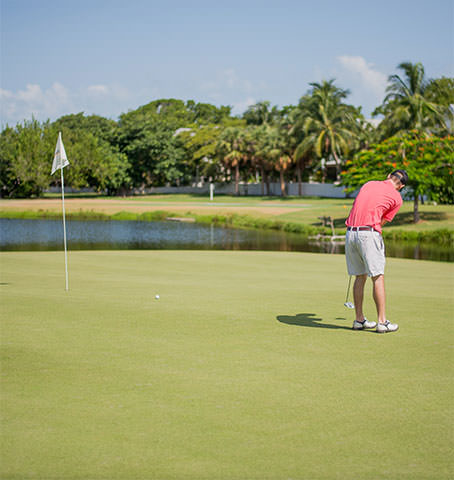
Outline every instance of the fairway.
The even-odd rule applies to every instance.
[[[347,279],[344,256],[278,252],[176,251],[69,252],[69,292],[64,291],[64,258],[62,252],[0,253],[2,409],[1,479],[86,480],[160,480],[409,479],[447,479],[453,477],[453,361],[454,264],[388,258],[387,278],[388,319],[401,325],[398,333],[352,332],[353,312],[344,307]],[[365,311],[370,319],[376,319],[369,281],[366,287]]]

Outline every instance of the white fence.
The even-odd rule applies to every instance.
[[[315,196],[313,197],[343,198],[354,197],[355,194],[346,195],[344,187],[331,184],[311,183],[301,183],[302,196],[305,197]],[[130,193],[137,194],[204,194],[209,195],[209,183],[206,183],[202,186],[162,187],[154,187],[143,189],[135,189]],[[239,194],[242,196],[262,196],[262,186],[260,183],[250,184],[239,183]],[[214,190],[214,195],[219,194],[235,195],[235,185],[232,183],[229,184],[216,184]],[[274,182],[269,184],[270,190],[270,195],[277,196],[281,196],[281,187],[279,182]],[[287,183],[287,195],[292,196],[298,196],[298,183]],[[265,192],[267,191],[265,185]]]
[[[344,192],[344,187],[332,184],[310,183],[301,183],[302,197],[350,198],[356,197],[356,192],[348,195]],[[206,183],[202,186],[179,186],[153,187],[141,189],[134,189],[126,193],[127,195],[160,194],[206,194],[208,197],[210,193],[210,184]],[[239,196],[262,196],[262,185],[259,183],[250,184],[239,183]],[[215,184],[214,189],[214,195],[218,194],[235,195],[235,185],[231,183],[229,184]],[[298,183],[286,183],[287,195],[292,196],[299,196],[299,190]],[[273,182],[269,184],[269,194],[273,196],[281,196],[281,187],[279,182]],[[80,189],[74,189],[69,187],[64,189],[66,193],[92,193],[93,189],[88,188]],[[49,193],[61,193],[61,187],[52,187],[45,191]],[[264,191],[266,196],[267,188],[265,184]]]

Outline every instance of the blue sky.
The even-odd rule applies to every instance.
[[[0,66],[1,125],[12,124],[35,116],[38,120],[55,119],[63,114],[82,112],[116,118],[122,113],[159,98],[174,98],[232,106],[234,114],[240,114],[251,104],[265,99],[278,106],[295,104],[308,89],[310,82],[336,78],[336,84],[351,91],[348,102],[362,107],[366,116],[382,102],[388,75],[397,73],[396,66],[403,61],[422,62],[429,78],[454,75],[454,0],[393,0],[296,1],[288,0],[173,1],[137,0],[79,0],[75,2],[48,0],[0,0],[1,9]]]

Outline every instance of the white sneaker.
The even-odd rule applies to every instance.
[[[371,329],[375,328],[377,325],[377,323],[372,321],[368,321],[366,317],[364,317],[363,322],[359,322],[355,320],[352,327],[354,330]]]
[[[394,324],[390,322],[388,320],[384,323],[378,323],[376,329],[377,333],[381,333],[394,332],[398,330],[398,324]]]

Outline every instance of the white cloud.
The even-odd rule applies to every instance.
[[[228,68],[218,73],[218,75],[221,80],[220,83],[223,86],[225,86],[230,89],[240,90],[250,92],[252,89],[252,83],[249,81],[240,77],[233,68]]]
[[[1,111],[1,122],[14,124],[25,119],[29,119],[33,116],[38,119],[43,120],[61,115],[69,110],[73,107],[71,96],[68,90],[62,84],[55,82],[49,89],[43,90],[38,84],[27,84],[25,89],[16,91],[2,90],[1,93],[2,104]]]
[[[238,77],[235,72],[234,69],[227,69],[222,72],[222,75],[228,88],[234,88],[236,87],[234,86],[238,84]]]
[[[338,59],[342,66],[354,73],[358,74],[361,82],[365,88],[370,90],[378,96],[382,96],[384,95],[387,83],[387,76],[381,72],[373,68],[373,64],[368,64],[364,58],[360,56],[339,56]]]
[[[256,99],[251,97],[249,97],[244,100],[243,100],[233,103],[232,108],[232,113],[235,115],[239,115],[243,113],[249,106],[254,105],[258,102],[257,101]]]
[[[109,88],[105,85],[92,85],[88,87],[87,88],[87,92],[88,94],[99,95],[105,95],[109,93]]]
[[[352,103],[363,106],[366,112],[369,113],[376,107],[381,104],[384,98],[387,85],[387,75],[377,69],[372,63],[368,63],[365,58],[358,56],[341,55],[336,58],[342,69],[336,71],[334,75],[338,81],[336,83],[344,88],[348,87],[351,92],[349,99]]]
[[[25,89],[15,91],[0,89],[1,112],[0,119],[2,129],[6,123],[13,125],[26,119],[30,120],[32,116],[41,121],[49,119],[54,120],[61,116],[82,111],[88,114],[96,114],[111,117],[116,117],[121,113],[151,99],[149,92],[139,91],[132,93],[126,88],[120,85],[108,85],[96,84],[73,91],[58,82],[54,82],[51,87],[44,89],[38,84],[27,84]]]
[[[208,79],[201,83],[200,88],[204,93],[212,97],[224,92],[230,92],[232,91],[249,94],[253,89],[253,85],[249,80],[241,78],[233,68],[225,68],[227,69],[220,70],[215,74],[215,78]]]
[[[131,90],[119,84],[111,84],[95,83],[76,89],[72,89],[58,82],[55,82],[47,88],[40,85],[31,83],[20,89],[0,89],[0,127],[4,128],[5,124],[14,125],[25,120],[29,120],[34,116],[37,120],[42,121],[49,119],[53,121],[64,115],[82,112],[88,115],[93,114],[101,115],[105,117],[116,118],[122,113],[134,109],[166,94],[174,94],[161,91],[155,84],[141,89]],[[196,97],[201,101],[207,101],[220,105],[231,105],[234,114],[241,114],[249,106],[257,102],[256,98],[267,98],[263,93],[264,85],[262,80],[254,87],[251,81],[241,77],[234,68],[225,68],[218,71],[191,89],[190,98],[198,91]]]
[[[233,114],[241,114],[251,105],[257,103],[257,100],[251,96],[256,95],[267,87],[262,80],[257,86],[250,81],[241,77],[234,68],[226,68],[216,72],[214,78],[210,78],[201,83],[199,87],[202,96],[218,104],[231,105]]]

